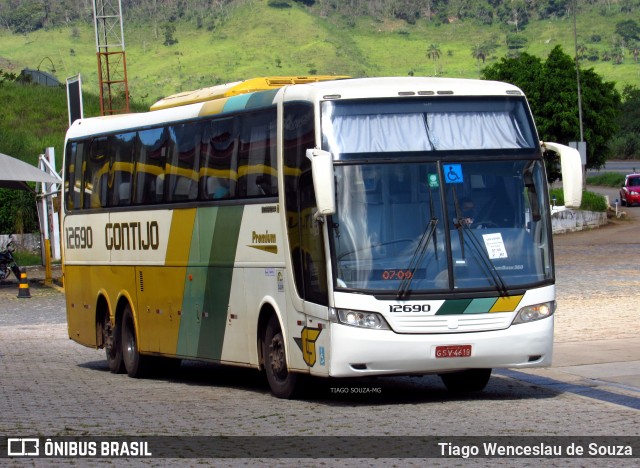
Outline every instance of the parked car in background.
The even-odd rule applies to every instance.
[[[640,204],[640,173],[630,174],[625,176],[625,181],[620,190],[620,198],[622,206],[630,206],[634,204]]]

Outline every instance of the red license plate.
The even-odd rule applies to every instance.
[[[472,347],[471,345],[451,345],[449,346],[437,346],[435,352],[435,358],[456,358],[471,357]]]

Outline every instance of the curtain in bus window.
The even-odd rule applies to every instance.
[[[166,157],[168,146],[168,136],[166,130],[162,128],[154,128],[138,132],[139,144],[139,156],[135,166],[134,199],[134,204],[146,204],[162,202],[164,198],[164,162]]]
[[[201,143],[202,151],[199,173],[200,190],[204,199],[223,199],[236,197],[237,171],[237,143],[238,139],[236,118],[228,118],[215,120],[204,126]]]
[[[83,160],[85,145],[84,141],[68,143],[66,154],[65,183],[65,197],[67,210],[76,210],[82,208],[81,186],[82,180],[82,176]]]
[[[168,153],[165,169],[166,201],[185,201],[198,199],[198,177],[200,153],[200,143],[202,132],[202,124],[198,122],[191,122],[170,127],[169,132],[170,149]]]
[[[133,173],[133,160],[136,132],[130,132],[123,134],[109,136],[110,157],[111,163],[109,178],[109,202],[111,206],[128,206],[131,202],[132,181]]]
[[[503,148],[521,148],[529,146],[517,121],[509,112],[464,112],[444,113],[427,113],[427,122],[429,138],[436,150],[498,149]]]
[[[255,115],[248,115],[243,117],[240,139],[238,176],[239,196],[254,197],[272,196],[277,195],[277,180],[275,144],[276,140],[276,111],[271,111]]]
[[[108,182],[109,171],[108,144],[107,137],[93,138],[89,148],[88,155],[85,161],[83,180],[83,208],[99,208],[107,205]]]
[[[324,126],[325,130],[330,129],[333,134],[328,136],[330,149],[334,154],[345,153],[412,151],[427,151],[432,149],[425,130],[425,123],[423,114],[417,113],[408,113],[406,114],[383,114],[334,116],[330,126]]]

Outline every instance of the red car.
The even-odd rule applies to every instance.
[[[640,173],[633,173],[635,174],[630,174],[625,177],[625,181],[620,190],[620,198],[622,206],[630,206],[634,204],[640,204]]]

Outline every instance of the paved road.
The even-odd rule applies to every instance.
[[[446,392],[438,377],[432,376],[317,382],[305,401],[282,401],[272,397],[262,376],[258,372],[187,362],[175,373],[141,381],[109,373],[102,351],[84,348],[67,339],[63,296],[59,291],[31,283],[31,299],[17,299],[15,285],[0,286],[0,433],[10,437],[83,435],[92,436],[188,435],[287,436],[305,435],[366,436],[551,436],[630,436],[640,437],[640,348],[638,314],[640,309],[639,238],[623,235],[633,224],[623,221],[590,233],[575,233],[556,236],[558,302],[555,355],[553,368],[527,371],[497,371],[483,394],[457,397]],[[637,460],[580,459],[544,462],[566,466],[633,466]],[[324,461],[324,466],[390,466],[393,462],[383,459]],[[215,466],[239,464],[273,466],[273,459],[256,460],[215,460]],[[279,466],[317,466],[320,461],[280,459]],[[530,466],[536,460],[492,460],[491,465]],[[449,466],[466,460],[446,459],[427,463]],[[405,459],[397,465],[425,465],[425,460]],[[169,460],[154,459],[151,464],[172,464]],[[207,460],[188,460],[195,467]],[[488,460],[475,460],[476,466],[484,466]],[[15,466],[25,466],[14,459]]]
[[[606,172],[616,172],[624,174],[628,174],[636,171],[640,172],[640,161],[636,160],[614,160],[610,161],[607,161],[604,166],[597,171],[595,170],[590,170],[586,172],[588,177],[600,174]]]

